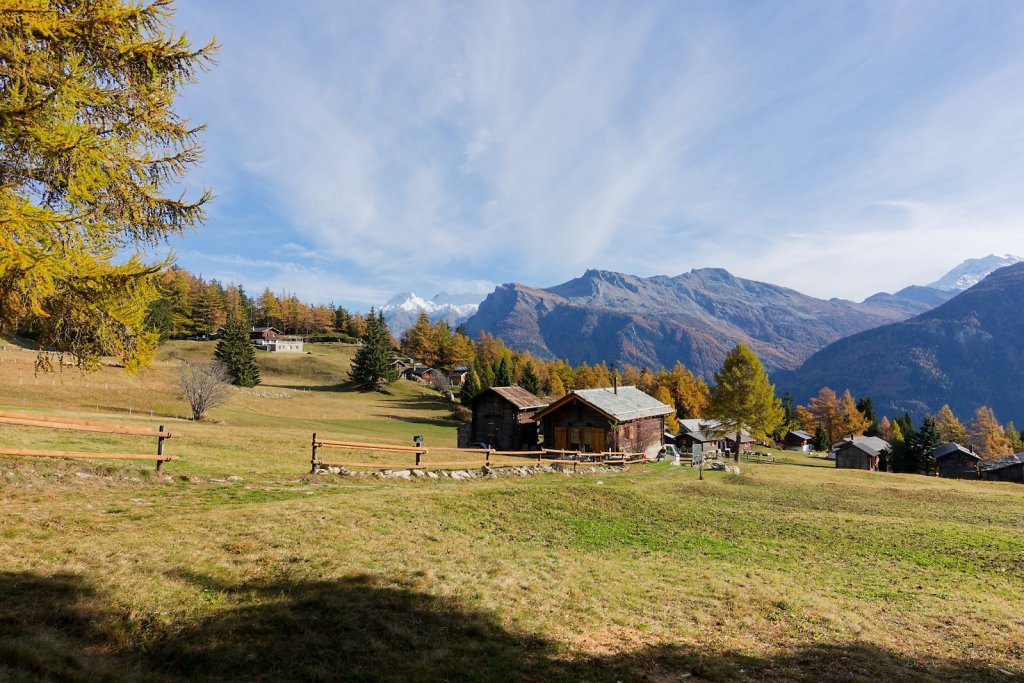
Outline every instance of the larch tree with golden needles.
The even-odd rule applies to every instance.
[[[0,15],[0,331],[12,330],[28,318],[36,320],[41,346],[71,353],[81,368],[93,368],[101,355],[117,355],[130,371],[149,360],[158,338],[144,326],[149,305],[157,298],[158,273],[167,263],[146,264],[142,252],[201,223],[209,190],[193,198],[167,195],[200,158],[199,127],[175,114],[174,98],[210,61],[215,44],[194,50],[185,37],[172,35],[169,24],[173,11],[170,0],[130,3],[119,0],[3,0]]]
[[[741,342],[725,357],[722,368],[714,374],[714,382],[706,409],[706,417],[718,420],[723,434],[736,434],[735,460],[739,461],[739,455],[742,429],[746,429],[756,438],[765,438],[783,421],[783,412],[781,404],[758,356]]]
[[[1003,429],[997,421],[992,409],[986,406],[982,406],[977,409],[972,425],[970,437],[978,455],[983,459],[992,459],[1012,454],[1012,449]]]

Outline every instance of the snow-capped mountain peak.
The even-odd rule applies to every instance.
[[[469,303],[476,297],[472,295],[461,295],[451,296],[445,293],[440,293],[431,300],[419,296],[412,292],[404,292],[394,296],[381,308],[388,326],[397,338],[413,325],[421,312],[425,312],[432,323],[444,320],[453,328],[475,313],[480,301]]]
[[[1024,261],[1021,257],[1014,256],[1009,254],[1001,255],[991,254],[983,258],[969,259],[965,261],[928,286],[937,289],[949,291],[963,291],[975,285],[992,272],[1000,268]]]

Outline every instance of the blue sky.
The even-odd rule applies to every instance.
[[[646,276],[714,266],[823,297],[862,298],[874,292],[930,282],[964,259],[993,253],[1024,253],[1024,3],[1014,1],[746,2],[433,2],[179,0],[174,26],[199,44],[215,34],[222,45],[218,64],[178,102],[181,113],[207,123],[205,163],[189,175],[189,184],[214,188],[206,226],[172,243],[180,264],[206,276],[368,310],[400,291],[485,293],[502,281],[549,287],[595,267]]]

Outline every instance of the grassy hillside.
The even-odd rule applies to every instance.
[[[424,389],[400,382],[391,396],[339,390],[350,349],[314,349],[312,356],[260,357],[266,382],[255,393],[240,393],[210,424],[196,424],[174,418],[185,411],[167,391],[174,364],[167,352],[203,357],[207,344],[178,344],[167,349],[152,373],[128,382],[115,367],[85,379],[70,371],[37,387],[23,364],[0,362],[3,407],[106,419],[128,424],[166,424],[181,435],[169,444],[184,458],[156,477],[150,464],[0,459],[0,680],[993,680],[1024,678],[1024,487],[822,468],[823,460],[787,453],[787,463],[752,465],[741,476],[653,465],[623,472],[455,482],[448,479],[399,482],[306,475],[310,431],[338,437],[407,442],[415,432],[432,443],[454,443],[444,406]],[[0,426],[0,443],[67,444],[67,436]],[[132,448],[124,439],[74,435],[81,448]]]

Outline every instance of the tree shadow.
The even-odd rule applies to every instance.
[[[189,583],[209,603],[176,619],[113,605],[102,592],[75,575],[42,576],[30,573],[0,573],[0,680],[221,681],[671,681],[686,680],[859,681],[1006,681],[1006,674],[970,662],[911,658],[864,643],[808,644],[771,657],[656,643],[632,651],[589,656],[567,650],[556,637],[511,630],[490,613],[468,609],[455,601],[418,591],[408,582],[363,574],[334,581],[291,582],[286,580],[230,584],[189,572],[175,572],[168,578]]]

